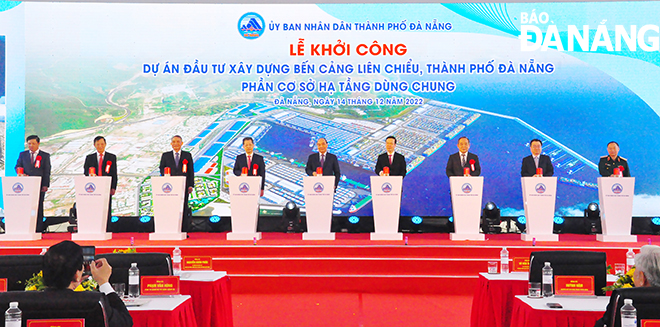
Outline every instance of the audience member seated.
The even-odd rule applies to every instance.
[[[83,281],[83,263],[82,248],[77,244],[71,241],[64,241],[49,248],[44,257],[43,261],[44,265],[43,272],[44,283],[48,287],[45,292],[66,292],[74,296],[74,289]],[[109,279],[112,273],[112,268],[105,259],[100,259],[91,263],[90,267],[93,278],[99,285],[99,290],[105,294],[106,303],[103,305],[105,309],[107,325],[111,327],[129,327],[133,325],[132,319],[126,307],[109,283]]]
[[[660,287],[660,247],[655,245],[646,245],[641,248],[640,253],[635,256],[635,270],[633,274],[633,280],[636,287]],[[611,312],[616,310],[617,302],[617,292],[613,292],[613,293],[607,308],[602,318],[596,322],[595,327],[611,326],[615,316],[619,312]]]

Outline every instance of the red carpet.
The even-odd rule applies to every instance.
[[[270,327],[287,326],[308,327],[339,326],[345,327],[354,326],[358,327],[395,326],[441,326],[468,327],[472,297],[467,296],[391,294],[347,293],[318,293],[314,294],[302,293],[298,294],[235,294],[232,299],[234,306],[234,327]]]

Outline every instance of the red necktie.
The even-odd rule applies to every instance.
[[[98,176],[102,176],[103,166],[103,155],[101,152],[99,155],[99,163]]]
[[[392,165],[392,155],[389,155],[389,164]]]
[[[248,169],[250,172],[252,168],[251,165],[251,155],[249,155],[248,158]]]

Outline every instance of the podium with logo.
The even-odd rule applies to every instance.
[[[37,217],[41,184],[41,177],[35,176],[23,176],[19,177],[2,177],[2,183],[4,200],[5,226],[5,234],[0,236],[0,240],[38,240],[42,238],[41,233],[36,233]]]
[[[631,229],[635,179],[634,177],[599,177],[597,181],[599,198],[602,227],[602,234],[597,236],[598,241],[611,242],[637,242],[637,235],[631,235]]]
[[[485,240],[485,235],[478,232],[480,228],[483,182],[483,177],[479,176],[470,177],[454,176],[450,176],[450,184],[453,214],[455,232],[450,235],[451,240]]]
[[[258,214],[261,189],[262,177],[258,176],[227,176],[229,186],[232,232],[226,234],[227,240],[248,240],[261,239],[261,233],[257,231]]]
[[[75,186],[78,233],[72,233],[72,240],[107,240],[112,238],[112,233],[106,233],[110,196],[111,176],[77,176],[74,178]]]
[[[403,234],[398,232],[401,198],[402,182],[403,176],[371,176],[371,189],[373,205],[374,221],[375,232],[370,235],[370,240],[403,240]]]
[[[303,179],[306,212],[307,232],[303,234],[303,240],[335,240],[335,235],[331,232],[332,214],[334,195],[334,190],[335,176],[305,176]]]
[[[521,240],[526,241],[558,241],[558,235],[553,234],[555,206],[556,199],[557,177],[522,177],[521,180],[523,193],[524,209],[526,221],[526,233],[521,235]]]
[[[153,204],[155,232],[149,235],[149,240],[185,240],[188,234],[181,232],[183,216],[183,207],[185,198],[186,186],[186,176],[152,176],[151,180]]]

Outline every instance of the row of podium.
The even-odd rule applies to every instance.
[[[40,186],[40,177],[3,177],[2,182],[5,206],[5,234],[0,236],[0,240],[34,240],[42,238],[40,233],[35,233]],[[603,233],[597,237],[599,241],[616,242],[637,242],[636,236],[630,235],[635,178],[598,178],[599,196]],[[106,240],[111,238],[111,233],[106,233],[111,178],[107,176],[93,177],[79,176],[74,179],[78,218],[78,232],[71,235],[73,240]],[[557,183],[557,177],[521,177],[527,233],[521,235],[521,239],[527,241],[558,241],[558,236],[553,233],[553,228]],[[155,227],[155,232],[150,234],[150,240],[184,240],[187,234],[181,232],[185,191],[185,176],[151,177]],[[450,183],[455,233],[451,234],[451,240],[485,240],[484,234],[480,233],[483,181],[483,177],[450,177]],[[227,234],[227,240],[252,240],[261,238],[261,234],[256,231],[259,207],[261,176],[228,176],[232,225],[232,232]],[[375,231],[371,236],[371,240],[402,240],[402,233],[398,232],[402,184],[402,176],[371,176],[371,183]],[[304,240],[332,240],[336,237],[331,232],[332,211],[334,196],[334,176],[329,176],[303,177],[308,232],[303,234]]]

